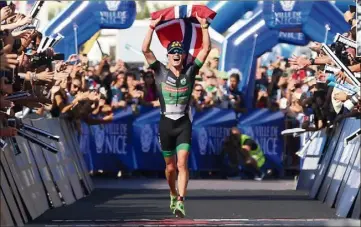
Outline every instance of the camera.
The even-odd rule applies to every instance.
[[[350,111],[354,108],[354,106],[358,104],[359,102],[360,96],[360,92],[359,92],[354,95],[344,103],[344,107]]]
[[[33,56],[32,57],[30,61],[32,66],[36,68],[41,66],[46,65],[50,67],[51,67],[52,63],[52,61],[63,60],[64,60],[64,54],[56,54],[53,56],[47,56],[45,52],[44,52],[37,54]]]

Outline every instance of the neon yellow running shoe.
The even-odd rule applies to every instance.
[[[170,208],[173,213],[176,207],[177,200],[177,196],[170,195],[170,201],[171,199],[170,204]]]
[[[175,210],[174,211],[174,215],[175,213],[176,217],[184,218],[185,216],[185,210],[184,203],[181,201],[177,201]]]

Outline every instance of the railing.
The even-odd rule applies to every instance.
[[[19,136],[17,136],[15,140],[19,147],[14,147],[11,140],[6,140],[8,145],[0,152],[1,158],[1,166],[0,170],[1,184],[1,188],[0,199],[1,203],[0,226],[22,226],[26,223],[38,217],[46,211],[53,208],[71,204],[84,197],[90,194],[93,188],[89,173],[79,148],[79,143],[74,129],[71,123],[62,119],[46,119],[36,120],[24,119],[22,123],[25,123],[60,136],[60,142],[55,142],[45,138],[40,138],[45,142],[54,146],[58,149],[57,155]]]
[[[309,190],[311,198],[319,200],[336,209],[336,214],[341,217],[348,217],[360,219],[360,157],[361,153],[360,142],[360,135],[350,141],[346,139],[360,128],[360,119],[349,118],[345,120],[337,129],[332,132],[328,132],[327,136],[325,131],[316,132],[317,134],[306,149],[306,153],[298,183],[297,189],[302,190]]]

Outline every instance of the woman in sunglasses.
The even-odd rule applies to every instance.
[[[191,144],[191,136],[192,126],[189,106],[195,81],[195,78],[206,59],[211,49],[211,44],[208,29],[209,24],[205,18],[200,18],[197,14],[196,17],[201,26],[203,39],[202,48],[193,64],[188,65],[187,68],[183,68],[186,54],[184,53],[183,44],[178,41],[173,41],[169,43],[167,50],[168,64],[164,65],[157,60],[150,48],[153,33],[156,27],[163,17],[151,21],[150,27],[144,40],[142,48],[143,53],[150,67],[155,73],[155,78],[161,106],[161,118],[159,124],[159,140],[166,165],[166,176],[170,189],[170,209],[177,217],[185,217],[184,199],[188,181],[188,167],[187,163]],[[178,179],[178,193],[176,187],[176,173],[177,167],[179,172]]]

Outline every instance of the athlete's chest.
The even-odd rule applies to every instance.
[[[164,78],[162,82],[163,83],[171,87],[177,88],[184,87],[189,87],[191,84],[191,82],[189,78],[186,74],[182,74],[177,77],[172,73],[168,73]]]

